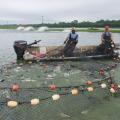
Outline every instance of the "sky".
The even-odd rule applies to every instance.
[[[96,21],[101,19],[120,20],[120,0],[0,0],[0,24],[34,24],[36,23],[37,24],[42,22],[42,15],[43,17],[43,22],[46,23],[51,23],[58,22],[62,21],[67,22],[75,20],[82,21]]]

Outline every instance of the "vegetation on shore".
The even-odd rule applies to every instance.
[[[104,32],[104,30],[102,29],[89,28],[87,29],[80,29],[76,31],[83,32]],[[120,29],[110,29],[110,32],[115,33],[120,33]]]
[[[0,29],[17,29],[18,25],[0,25]]]
[[[43,24],[49,27],[63,28],[70,27],[74,27],[72,26],[76,27],[81,28],[86,28],[90,27],[95,28],[99,28],[103,27],[107,25],[113,28],[120,28],[120,20],[101,20],[94,22],[86,21],[80,22],[77,20],[75,20],[71,22],[65,22],[53,23],[49,23]],[[43,25],[41,24],[37,25],[34,26],[38,26],[36,27]]]
[[[18,26],[24,26],[22,27],[32,26],[36,29],[42,26],[46,26],[49,27],[49,31],[62,31],[66,28],[76,27],[77,29],[77,31],[82,32],[103,32],[103,29],[100,28],[102,28],[106,25],[109,25],[111,28],[111,32],[118,33],[120,33],[120,20],[101,20],[94,22],[87,21],[79,22],[77,21],[79,20],[75,20],[71,22],[66,22],[52,23],[36,24],[28,24],[24,25],[26,24],[22,25],[23,24],[19,25],[15,24],[5,25],[0,25],[0,29],[17,29]]]

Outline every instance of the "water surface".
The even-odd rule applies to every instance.
[[[104,79],[99,75],[99,69],[109,67],[116,62],[112,60],[97,60],[99,61],[89,60],[77,62],[71,62],[43,63],[32,63],[23,64],[25,63],[19,64],[11,64],[16,58],[13,48],[13,42],[16,40],[25,40],[29,42],[29,43],[35,40],[41,39],[43,41],[39,44],[46,45],[59,45],[63,44],[63,42],[68,33],[58,32],[23,32],[11,30],[0,30],[0,66],[2,66],[2,71],[0,71],[0,80],[4,79],[5,81],[0,83],[2,87],[5,86],[9,87],[11,84],[16,83],[20,85],[20,87],[37,87],[46,86],[46,87],[50,84],[54,84],[61,87],[66,86],[80,85],[84,83],[89,80],[92,81]],[[90,94],[86,92],[85,94],[80,93],[76,96],[69,95],[63,96],[58,101],[54,101],[51,99],[44,101],[40,102],[40,104],[36,106],[32,106],[29,104],[23,104],[13,109],[11,109],[4,105],[0,105],[0,120],[119,120],[120,116],[119,112],[120,108],[120,101],[119,97],[114,97],[110,95],[108,90],[103,90],[101,88],[93,90],[95,91]],[[8,88],[7,90],[1,90],[0,95],[0,101],[6,101],[6,99],[13,99],[19,101],[29,101],[34,98],[44,98],[48,96],[52,96],[52,95],[62,91],[55,91],[55,93],[37,89],[31,90],[24,90],[26,89],[21,90],[17,93],[12,93]],[[100,43],[100,37],[101,33],[95,33],[79,32],[79,45],[95,45]],[[114,72],[112,72],[113,79],[119,84],[120,82],[120,76],[119,74],[120,70],[120,66],[118,62],[118,67],[114,69]],[[113,34],[115,42],[119,42],[120,34],[115,33]],[[107,72],[105,76],[110,76]],[[52,79],[48,77],[52,75]]]

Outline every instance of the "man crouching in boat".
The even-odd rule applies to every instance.
[[[112,55],[114,52],[115,45],[112,38],[112,34],[113,33],[109,32],[109,26],[105,26],[105,28],[104,32],[101,37],[101,44],[98,46],[97,51],[100,53],[104,54],[108,54]]]
[[[77,43],[78,43],[78,34],[76,33],[74,28],[73,27],[70,34],[69,32],[69,34],[64,42],[65,46],[63,52],[64,56],[67,57],[73,57],[74,56],[73,52],[75,48]]]

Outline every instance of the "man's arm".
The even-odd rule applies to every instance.
[[[65,40],[64,43],[65,45],[69,39],[70,35],[70,33]]]
[[[76,41],[78,42],[79,36],[77,33],[77,37]]]
[[[104,44],[103,33],[101,36],[101,44]]]
[[[64,42],[64,44],[66,44],[68,40],[67,37]]]
[[[115,46],[115,43],[114,43],[112,34],[110,32],[111,38],[111,45],[114,49]]]
[[[111,41],[113,41],[113,37],[111,33],[110,32],[111,37]]]

